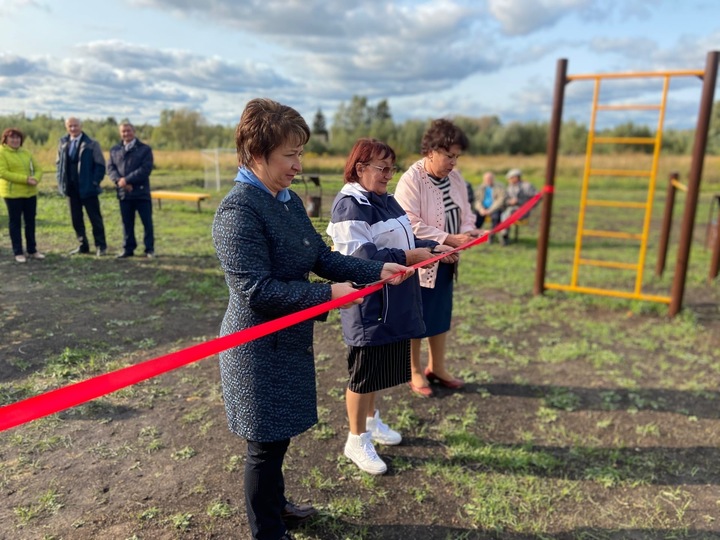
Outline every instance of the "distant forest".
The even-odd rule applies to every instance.
[[[354,96],[349,103],[341,103],[329,128],[322,110],[318,110],[312,119],[306,119],[312,131],[312,137],[305,150],[316,154],[345,155],[358,137],[371,136],[388,142],[396,151],[400,157],[419,153],[420,140],[430,120],[409,120],[402,123],[394,122],[387,99],[372,106],[364,96]],[[457,116],[452,120],[464,130],[471,142],[467,153],[473,155],[494,155],[498,154],[521,155],[543,154],[547,150],[548,122],[512,122],[504,125],[498,116],[471,117]],[[201,113],[185,109],[161,111],[159,125],[136,124],[136,131],[139,137],[158,150],[187,150],[211,148],[234,148],[234,127],[208,123]],[[61,136],[65,134],[64,118],[41,114],[31,117],[20,113],[11,115],[0,115],[0,130],[9,127],[20,128],[26,135],[26,145],[30,147],[54,147]],[[109,117],[102,120],[82,118],[84,131],[97,140],[105,151],[118,142],[118,123],[123,120]],[[562,123],[560,151],[563,155],[584,154],[586,150],[588,127],[573,121]],[[692,153],[694,130],[665,129],[663,133],[663,153],[681,155]],[[636,137],[650,137],[655,134],[649,127],[628,122],[596,133],[596,136]],[[708,154],[720,154],[720,102],[716,102],[713,111],[707,149]],[[595,147],[595,153],[637,152],[641,151],[652,153],[652,146],[606,145]]]

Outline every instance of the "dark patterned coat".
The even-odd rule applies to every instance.
[[[299,197],[291,191],[291,200],[284,204],[265,191],[246,183],[237,183],[219,205],[213,225],[213,239],[229,290],[229,303],[221,328],[222,336],[331,300],[330,284],[309,283],[309,271],[335,282],[351,280],[362,284],[378,280],[384,263],[345,256],[331,250],[315,230]],[[260,442],[269,442],[290,438],[307,430],[317,422],[315,371],[313,351],[313,321],[310,320],[220,353],[220,366],[224,400],[230,430],[243,438]]]

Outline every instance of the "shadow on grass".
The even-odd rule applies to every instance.
[[[366,525],[360,526],[339,520],[334,520],[332,529],[310,525],[302,531],[313,539],[340,539],[345,538],[363,540],[533,540],[546,540],[550,538],[557,540],[593,539],[614,540],[655,540],[659,538],[694,538],[711,539],[720,538],[720,534],[697,529],[627,529],[581,528],[549,534],[533,534],[514,532],[491,531],[479,529],[466,529],[441,525]]]
[[[597,388],[551,385],[491,384],[467,385],[468,391],[484,389],[491,395],[543,399],[548,407],[569,411],[586,410],[608,411],[623,410],[662,412],[668,412],[690,417],[714,419],[720,418],[720,409],[718,405],[720,398],[720,391],[686,391],[658,388],[641,388],[630,390],[622,388]]]
[[[703,323],[717,322],[720,321],[720,305],[713,302],[698,302],[696,303],[686,303],[683,308],[692,312],[696,318],[698,322]]]
[[[389,465],[387,476],[395,476],[400,474],[393,465],[394,459],[400,459],[404,470],[409,464],[415,469],[428,465],[434,468],[448,468],[461,467],[465,472],[479,474],[488,473],[595,482],[607,488],[616,486],[641,484],[674,486],[685,485],[720,485],[720,476],[715,467],[720,458],[720,449],[712,447],[692,447],[674,448],[663,446],[648,448],[627,448],[613,447],[516,445],[492,443],[465,433],[459,433],[446,435],[442,453],[436,450],[432,456],[407,455],[405,449],[382,450],[380,455]]]

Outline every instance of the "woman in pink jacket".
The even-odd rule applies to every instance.
[[[468,139],[461,129],[448,120],[440,119],[434,121],[424,135],[421,144],[422,159],[410,166],[400,179],[394,197],[407,212],[416,238],[433,240],[455,248],[467,243],[482,232],[475,228],[475,216],[470,205],[465,181],[459,172],[454,170],[459,156],[468,146]],[[433,382],[451,389],[459,389],[464,385],[464,381],[451,375],[445,364],[446,338],[450,328],[452,312],[453,281],[456,271],[456,264],[438,263],[429,268],[419,270],[423,309],[423,317],[426,328],[425,334],[411,341],[412,391],[423,397],[431,397],[434,393],[428,382]],[[428,365],[423,372],[420,363],[421,340],[428,337],[429,353]]]

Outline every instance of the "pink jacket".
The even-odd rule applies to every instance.
[[[433,183],[429,177],[424,167],[424,158],[415,163],[404,173],[400,179],[395,192],[395,198],[408,214],[416,238],[428,239],[443,243],[448,235],[444,230],[445,220],[445,212],[442,193]],[[461,223],[460,232],[464,233],[475,229],[475,217],[469,202],[465,180],[457,170],[453,170],[450,174],[450,195],[454,202],[459,206]],[[437,271],[437,263],[430,268],[418,270],[421,287],[434,288]]]

